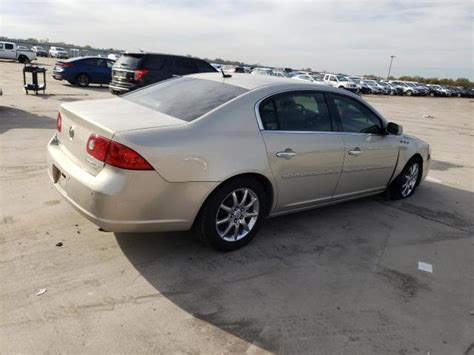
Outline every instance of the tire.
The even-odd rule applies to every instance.
[[[394,200],[404,199],[409,197],[413,194],[417,187],[420,181],[421,177],[422,168],[421,163],[419,158],[412,158],[406,165],[403,170],[400,174],[392,183],[389,188],[390,198]]]
[[[30,62],[28,58],[28,57],[25,56],[25,55],[21,55],[18,57],[18,61],[21,63],[25,63],[26,64]]]
[[[85,87],[89,86],[90,80],[87,74],[79,74],[76,78],[76,84],[81,87]]]
[[[199,237],[207,244],[220,251],[230,251],[238,249],[249,243],[255,237],[268,210],[268,200],[266,196],[264,187],[254,178],[244,177],[231,180],[218,187],[207,199],[200,212],[195,225],[195,230]]]
[[[410,90],[406,92],[407,97],[408,96],[412,96],[413,95],[412,90],[411,92]]]

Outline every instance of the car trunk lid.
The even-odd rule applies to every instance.
[[[57,138],[60,149],[74,161],[81,168],[94,175],[98,174],[105,164],[87,153],[87,144],[89,137],[93,134],[101,135],[112,140],[115,134],[119,132],[149,128],[164,127],[183,124],[187,122],[120,98],[110,99],[78,102],[63,104],[60,109],[61,119],[61,132],[57,132]]]

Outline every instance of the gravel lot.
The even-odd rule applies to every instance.
[[[256,240],[242,250],[224,254],[205,248],[188,233],[127,235],[102,232],[74,211],[53,188],[46,173],[46,145],[54,131],[57,108],[63,102],[111,97],[107,88],[94,87],[82,89],[51,79],[51,59],[40,59],[49,69],[47,95],[27,96],[22,91],[22,65],[4,61],[0,63],[0,160],[0,300],[1,304],[0,339],[2,353],[59,353],[72,352],[109,353],[263,353],[372,354],[474,354],[474,332],[473,147],[473,100],[450,98],[368,96],[367,100],[388,118],[403,125],[405,130],[429,142],[433,150],[433,167],[428,179],[411,199],[400,202],[387,201],[379,196],[267,221]],[[419,260],[433,265],[433,274],[417,270]],[[45,287],[48,291],[38,297],[35,293]]]

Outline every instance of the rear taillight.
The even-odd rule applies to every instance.
[[[72,63],[63,63],[62,66],[64,68],[72,67],[75,65]]]
[[[88,140],[87,145],[87,152],[96,159],[100,161],[104,162],[106,157],[108,148],[111,141],[108,139],[104,137],[97,135],[91,135]]]
[[[57,117],[57,131],[60,132],[62,131],[62,117],[60,112],[58,112]]]
[[[124,145],[99,135],[91,135],[88,140],[87,145],[87,152],[96,159],[112,166],[124,169],[135,170],[153,170],[152,166],[140,155],[138,153]]]
[[[134,73],[134,79],[135,81],[139,81],[141,79],[149,73],[149,70],[143,69],[141,70],[135,70]]]

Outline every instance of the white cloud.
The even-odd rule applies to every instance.
[[[472,79],[473,39],[473,16],[471,3],[467,1],[376,1],[199,1],[156,1],[89,0],[83,1],[26,1],[2,0],[0,33],[14,37],[34,37],[102,47],[112,47],[134,50],[140,49],[167,53],[186,54],[213,58],[217,57],[278,66],[309,67],[314,69],[358,73],[386,74],[390,55],[396,55],[393,68],[394,75],[414,74],[450,77],[466,76]]]

